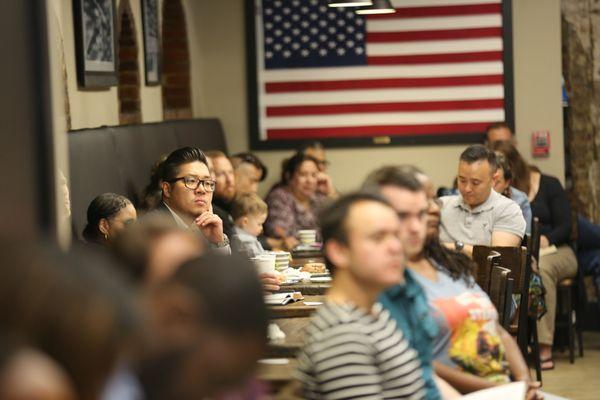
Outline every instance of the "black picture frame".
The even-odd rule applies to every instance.
[[[159,0],[141,0],[142,17],[144,52],[145,76],[145,82],[147,86],[153,86],[160,85],[161,81],[161,45],[159,23]]]
[[[260,140],[259,123],[260,107],[257,94],[258,90],[256,57],[257,53],[256,32],[256,0],[245,0],[246,63],[248,114],[248,130],[250,149],[255,150],[286,150],[299,148],[309,140]],[[466,132],[446,136],[436,135],[402,136],[360,137],[317,139],[326,146],[334,148],[353,148],[401,146],[444,145],[482,143],[485,138],[485,132],[472,133]],[[504,45],[503,55],[504,75],[504,86],[505,94],[504,99],[505,121],[514,130],[515,122],[513,50],[512,19],[512,0],[502,0],[503,39]]]
[[[78,83],[80,87],[89,88],[100,88],[118,85],[118,58],[116,8],[115,0],[73,0],[73,6]]]

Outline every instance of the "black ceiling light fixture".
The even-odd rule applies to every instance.
[[[372,0],[373,5],[359,8],[355,13],[363,15],[376,14],[388,14],[395,13],[396,11],[389,0]]]
[[[370,6],[374,3],[373,2],[372,0],[329,0],[328,2],[328,6],[331,7],[353,7]]]

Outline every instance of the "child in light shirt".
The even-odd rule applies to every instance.
[[[265,251],[257,238],[263,232],[263,226],[268,214],[268,209],[267,205],[258,195],[251,193],[244,193],[237,196],[232,203],[231,214],[235,222],[234,235],[232,242],[237,251],[249,257],[254,257],[261,254]]]

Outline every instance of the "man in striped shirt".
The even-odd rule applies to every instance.
[[[396,284],[402,278],[404,257],[400,236],[400,223],[395,212],[387,202],[376,195],[366,194],[350,194],[339,199],[324,210],[320,217],[325,257],[334,277],[326,303],[320,307],[308,328],[305,345],[299,357],[299,378],[303,385],[303,397],[307,399],[423,399],[425,394],[421,368],[415,351],[411,349],[387,311],[375,301],[383,290]]]

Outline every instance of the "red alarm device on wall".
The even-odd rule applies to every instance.
[[[550,131],[534,131],[531,136],[532,140],[532,157],[545,157],[549,155],[550,147]]]

